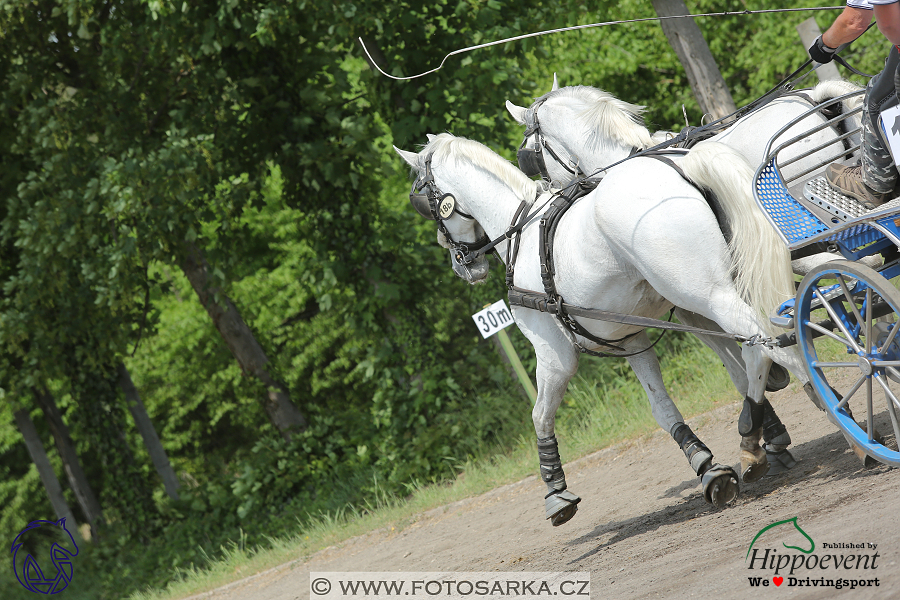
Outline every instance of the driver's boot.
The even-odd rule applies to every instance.
[[[828,184],[845,195],[856,199],[870,210],[883,204],[893,197],[893,191],[898,179],[898,172],[890,151],[878,131],[878,120],[880,108],[897,95],[897,71],[900,66],[900,56],[896,47],[893,46],[884,70],[875,77],[870,80],[866,90],[861,118],[863,131],[861,154],[861,165],[849,166],[835,163],[828,166],[825,173]]]

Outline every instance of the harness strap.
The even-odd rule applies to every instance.
[[[566,313],[574,316],[648,328],[652,328],[725,338],[743,342],[753,339],[720,331],[706,330],[694,327],[651,318],[612,312],[598,309],[580,307],[563,302],[563,307]],[[510,304],[549,313],[556,313],[558,309],[556,302],[543,293],[516,287],[509,290],[509,296]],[[759,344],[766,343],[759,338],[755,343]]]

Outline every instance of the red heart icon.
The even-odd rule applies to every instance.
[[[776,586],[780,586],[783,582],[783,577],[773,577],[773,581]]]

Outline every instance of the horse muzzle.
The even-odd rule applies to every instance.
[[[451,250],[451,265],[454,272],[461,278],[471,284],[481,283],[486,279],[489,273],[489,263],[486,256],[480,256],[474,260],[466,264],[459,262],[456,257],[455,253]]]

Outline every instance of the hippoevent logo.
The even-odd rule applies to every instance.
[[[12,544],[13,564],[15,575],[21,585],[32,592],[43,594],[55,594],[64,590],[72,579],[74,569],[72,560],[78,553],[78,548],[72,535],[66,528],[65,517],[57,521],[38,520],[32,522],[16,536]],[[47,555],[55,568],[55,573],[48,568],[46,576],[34,554],[41,558],[45,568]],[[63,546],[74,548],[74,553]]]
[[[821,543],[818,553],[816,541],[797,523],[797,516],[767,525],[758,532],[751,542],[745,557],[747,568],[753,572],[748,578],[750,587],[816,587],[837,589],[881,586],[876,572],[880,556],[877,551],[877,544],[869,542],[840,542]]]

